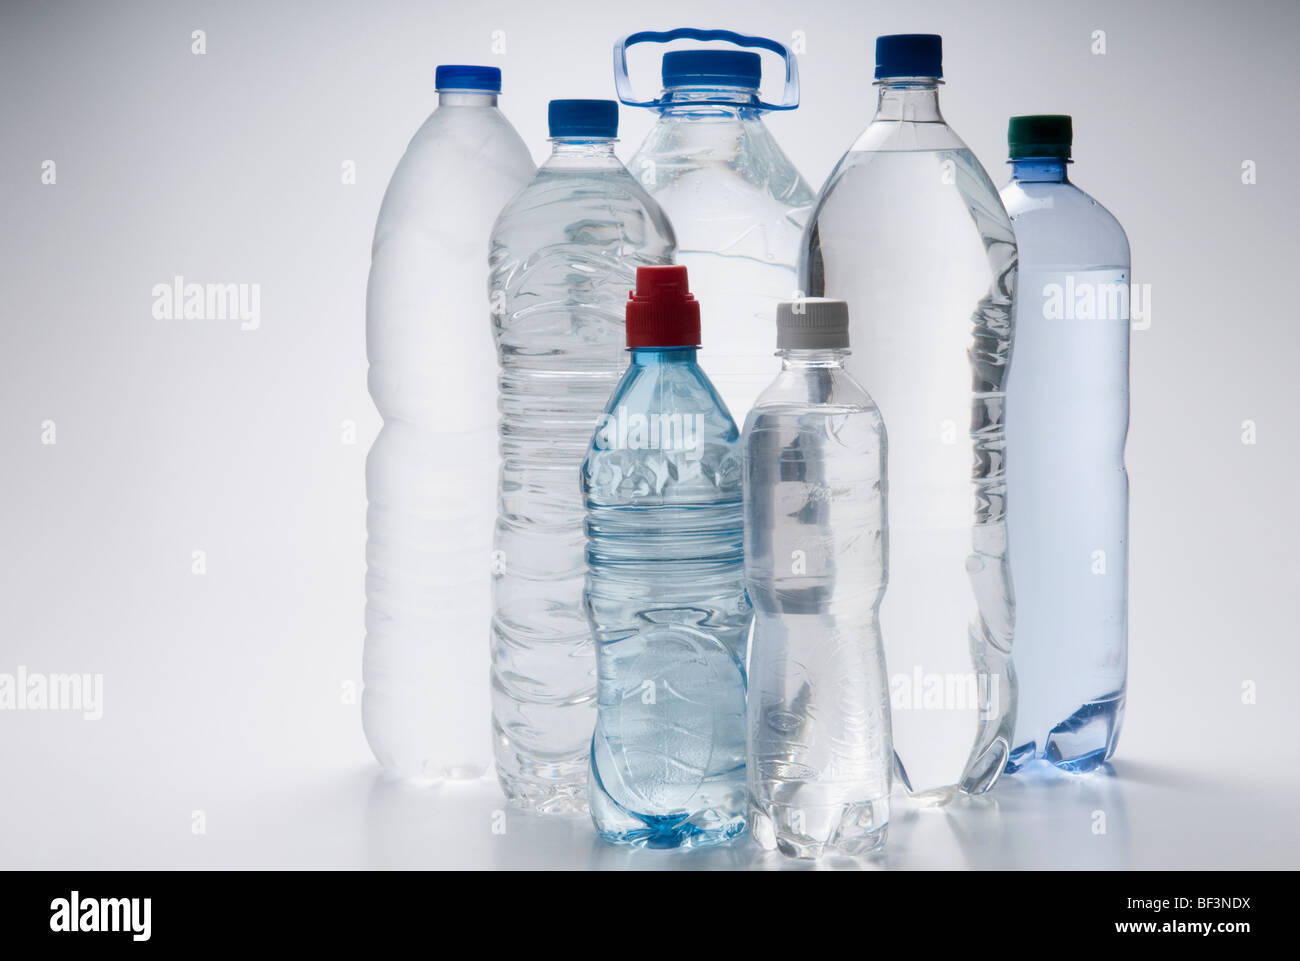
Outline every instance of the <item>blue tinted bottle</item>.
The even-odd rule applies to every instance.
[[[597,720],[591,751],[589,802],[597,832],[607,841],[646,847],[697,847],[726,841],[744,831],[746,810],[745,763],[746,642],[752,616],[743,581],[741,451],[737,426],[696,359],[700,338],[699,305],[688,292],[686,267],[638,267],[635,291],[627,307],[628,368],[606,407],[580,475],[586,509],[587,578],[586,608],[597,650]]]
[[[1012,117],[1008,135],[1013,178],[1000,192],[1015,232],[1021,265],[1015,305],[1013,358],[1007,388],[1007,485],[1009,554],[1017,613],[1013,661],[1017,682],[1017,712],[1008,771],[1016,771],[1037,757],[1075,773],[1094,769],[1113,753],[1124,713],[1127,639],[1127,476],[1123,457],[1128,423],[1130,253],[1124,230],[1107,210],[1068,180],[1073,127],[1068,116]]]

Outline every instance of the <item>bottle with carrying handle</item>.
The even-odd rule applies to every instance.
[[[742,418],[770,378],[770,322],[777,303],[797,296],[796,268],[802,231],[816,196],[777,143],[763,119],[769,113],[796,109],[800,100],[796,54],[778,41],[721,30],[681,28],[664,32],[642,31],[619,40],[614,49],[615,84],[622,103],[655,111],[659,119],[628,163],[629,172],[654,196],[673,222],[678,244],[678,262],[689,268],[695,293],[709,319],[710,336],[699,357],[731,411]],[[742,49],[703,47],[667,51],[662,58],[662,93],[655,99],[639,99],[628,75],[627,48],[643,43],[663,44],[681,40],[728,43]],[[758,49],[781,56],[785,68],[784,91],[780,103],[761,100],[762,62]]]
[[[486,314],[487,236],[499,210],[536,172],[526,146],[497,107],[502,75],[496,67],[445,65],[436,68],[438,107],[414,135],[386,190],[375,231],[367,295],[367,345],[370,393],[385,422],[367,457],[367,596],[362,719],[368,743],[383,767],[399,775],[425,779],[478,777],[491,763],[487,648],[482,642],[483,619],[489,608],[491,536],[494,507],[494,355],[489,337],[472,331]]]
[[[599,416],[628,363],[624,348],[624,303],[639,266],[670,264],[675,240],[666,215],[614,155],[619,106],[610,100],[553,100],[548,108],[552,153],[531,182],[504,207],[490,235],[490,280],[494,329],[499,359],[500,450],[499,509],[495,538],[492,634],[492,712],[498,777],[510,801],[546,814],[586,811],[588,757],[596,714],[596,667],[591,634],[584,610],[585,557],[583,501],[578,477]]]
[[[1129,418],[1130,251],[1126,236],[1116,217],[1068,180],[1073,121],[1063,114],[1011,117],[1008,134],[1012,179],[1000,192],[1015,232],[1020,261],[1015,309],[1015,359],[1007,384],[1007,443],[1014,451],[1007,468],[1009,553],[1016,595],[1016,639],[1013,659],[1017,681],[1017,710],[1008,773],[1038,758],[1075,773],[1092,770],[1112,755],[1120,733],[1126,692],[1128,479],[1123,458]]]
[[[876,48],[878,107],[871,123],[837,165],[823,188],[807,232],[801,268],[808,294],[847,300],[854,351],[845,367],[874,397],[889,434],[889,582],[880,617],[891,682],[892,728],[900,781],[914,794],[941,804],[959,792],[980,793],[993,785],[1007,760],[1014,708],[1010,659],[1014,627],[1014,602],[1007,560],[1005,463],[1015,457],[1004,436],[1004,380],[1011,357],[1012,308],[1017,258],[1012,228],[993,184],[974,155],[945,122],[938,107],[943,55],[938,35],[880,36]]]

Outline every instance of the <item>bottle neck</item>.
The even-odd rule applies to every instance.
[[[496,107],[498,102],[498,93],[486,91],[445,90],[447,91],[439,91],[439,106]]]
[[[841,368],[850,352],[848,348],[824,349],[787,349],[778,350],[783,370],[799,370]]]
[[[661,115],[683,120],[702,120],[737,119],[755,109],[759,103],[759,91],[754,88],[726,86],[667,87],[662,91],[659,109]]]
[[[690,365],[696,362],[698,348],[694,346],[683,346],[681,347],[637,347],[629,348],[632,364],[638,366]]]
[[[1068,183],[1067,160],[1059,158],[1019,158],[1011,161],[1013,180],[1023,183]]]
[[[542,166],[547,169],[570,169],[615,168],[623,166],[614,153],[615,139],[597,139],[577,137],[552,138],[552,154]]]
[[[936,78],[911,77],[907,78],[883,78],[877,82],[879,90],[875,121],[926,122],[943,123],[938,100],[940,80]]]

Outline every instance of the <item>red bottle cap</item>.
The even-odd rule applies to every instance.
[[[688,289],[687,267],[679,265],[637,267],[636,290],[630,293],[626,309],[626,338],[628,348],[684,347],[700,345],[700,306]]]

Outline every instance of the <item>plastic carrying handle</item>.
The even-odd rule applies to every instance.
[[[613,61],[617,96],[623,104],[634,107],[653,108],[663,106],[663,99],[637,100],[628,73],[626,52],[628,47],[644,42],[665,43],[681,39],[704,41],[725,41],[741,47],[764,49],[781,55],[785,65],[785,88],[781,104],[768,103],[761,100],[751,105],[751,109],[779,111],[796,109],[799,103],[799,83],[797,63],[794,53],[784,44],[767,38],[740,34],[733,31],[718,29],[677,28],[669,31],[642,31],[625,36],[616,42],[613,49]],[[699,101],[695,103],[731,103],[732,101],[720,99]]]

